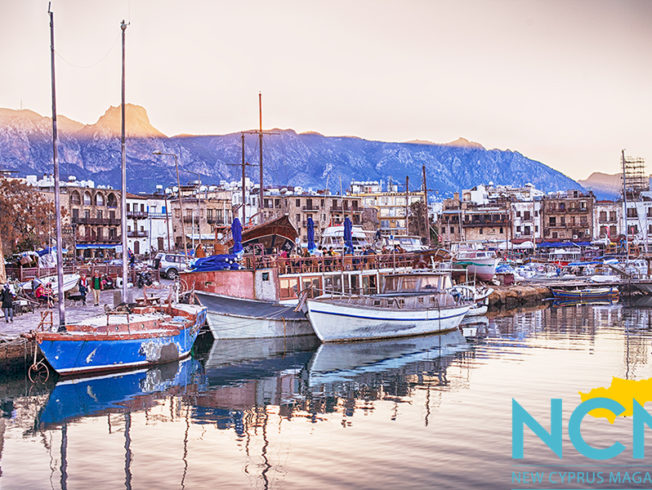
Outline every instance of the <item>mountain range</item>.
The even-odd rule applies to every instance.
[[[351,180],[386,180],[390,178],[401,183],[409,176],[411,189],[421,189],[422,165],[425,165],[428,186],[440,197],[450,196],[454,192],[487,183],[521,185],[531,183],[541,190],[550,191],[581,188],[580,184],[542,163],[528,158],[516,151],[485,148],[480,144],[461,138],[445,145],[421,140],[403,142],[382,142],[347,136],[331,137],[314,132],[300,133],[286,128],[264,136],[264,185],[291,185],[324,189],[327,185],[333,193],[340,192],[340,183],[345,190]],[[199,173],[203,184],[217,184],[222,179],[235,180],[241,177],[241,134],[167,136],[152,126],[144,108],[130,104],[126,105],[127,158],[127,178],[129,192],[152,192],[157,184],[168,185],[176,182],[174,157],[153,155],[154,150],[178,155],[182,183],[196,179]],[[120,106],[110,108],[94,124],[86,125],[58,115],[59,159],[62,177],[74,176],[119,188],[120,184]],[[52,120],[29,110],[0,109],[0,170],[15,170],[20,177],[30,174],[40,175],[52,172]],[[245,159],[255,166],[259,161],[258,135],[246,135]],[[258,182],[258,168],[249,168],[246,174]]]

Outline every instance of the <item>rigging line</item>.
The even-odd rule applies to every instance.
[[[97,61],[88,65],[82,65],[72,62],[63,56],[59,51],[60,50],[55,50],[56,56],[70,66],[83,69],[87,69],[92,68],[98,65],[104,61],[111,53],[114,49],[118,43],[121,34],[119,32],[115,37],[110,46],[107,52]]]

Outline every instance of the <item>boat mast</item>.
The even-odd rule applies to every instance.
[[[127,191],[126,180],[126,156],[125,133],[125,33],[127,25],[123,19],[121,23],[122,39],[122,69],[121,92],[121,223],[122,245],[122,302],[127,302],[127,262],[128,248],[127,235],[126,212],[126,195]]]
[[[621,160],[623,176],[623,190],[624,212],[625,234],[626,260],[629,261],[629,247],[628,238],[629,230],[628,221],[627,202],[627,198],[626,191],[627,193],[626,180],[625,152],[624,148],[621,152]]]
[[[259,196],[259,212],[262,212],[263,202],[264,189],[263,184],[263,140],[262,117],[262,95],[259,91],[259,149],[260,153],[259,162],[259,179],[260,183]],[[259,216],[258,222],[262,224],[262,217]]]
[[[424,194],[424,208],[426,240],[427,245],[430,247],[431,243],[430,236],[430,230],[428,214],[428,193],[426,175],[425,165],[422,165],[423,190]]]
[[[245,173],[245,165],[246,167],[245,158],[245,133],[243,132],[241,133],[242,155],[242,179],[241,183],[242,189],[242,227],[244,228],[246,221],[246,195],[245,182],[246,178]]]
[[[62,238],[62,233],[60,195],[60,181],[58,157],[57,144],[57,123],[55,73],[54,27],[53,12],[49,3],[48,10],[50,22],[51,80],[52,102],[52,114],[53,148],[54,182],[54,201],[56,222],[57,274],[58,286],[57,290],[58,301],[59,329],[62,329],[65,324],[65,305],[63,277]]]

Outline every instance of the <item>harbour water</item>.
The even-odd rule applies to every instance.
[[[614,424],[588,415],[581,426],[585,441],[599,448],[620,440],[627,448],[620,456],[604,462],[587,459],[575,449],[568,436],[567,423],[583,392],[610,385],[613,377],[637,380],[651,378],[652,309],[638,305],[585,305],[532,309],[489,320],[487,338],[469,343],[458,333],[383,342],[323,345],[311,337],[273,341],[211,341],[205,336],[191,359],[181,363],[111,376],[33,386],[23,378],[7,380],[0,387],[2,415],[0,422],[0,485],[4,488],[536,488],[651,488],[648,482],[587,483],[592,474],[645,470],[644,463],[652,458],[652,442],[645,443],[648,458],[632,460],[632,419],[618,418]],[[513,398],[549,430],[551,397],[563,399],[563,459],[559,458],[526,427],[524,459],[512,459],[512,402]],[[585,481],[555,482],[556,473],[581,473]],[[531,483],[531,475],[542,474],[542,483]]]

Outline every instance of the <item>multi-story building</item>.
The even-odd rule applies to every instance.
[[[234,216],[232,205],[232,191],[213,186],[205,186],[189,189],[183,186],[180,200],[176,187],[171,191],[177,194],[168,195],[168,201],[170,208],[172,224],[173,241],[176,249],[184,249],[184,234],[187,249],[194,248],[202,243],[205,248],[211,249],[214,239],[227,232],[232,223]]]
[[[363,225],[362,215],[363,213],[362,198],[357,196],[344,196],[315,193],[311,194],[303,193],[302,189],[291,188],[282,190],[286,192],[276,191],[270,191],[264,197],[263,206],[261,210],[262,216],[265,221],[284,215],[288,216],[299,235],[298,239],[305,243],[307,242],[307,221],[309,217],[313,219],[315,230],[315,239],[317,243],[320,239],[322,231],[329,226],[342,223],[345,217],[349,217],[354,225]]]
[[[652,248],[652,191],[641,191],[633,200],[630,195],[626,203],[626,219],[623,217],[623,226],[622,233],[627,234],[628,238],[638,241],[646,252]],[[624,208],[625,204],[620,204]]]
[[[547,241],[591,241],[593,236],[593,211],[595,199],[591,192],[587,193],[577,190],[571,190],[548,194],[542,200],[541,210],[543,233],[543,239]]]
[[[154,254],[159,251],[165,251],[174,250],[171,232],[171,218],[167,204],[166,196],[162,191],[152,194],[127,194],[126,206],[128,247],[137,255],[142,254]]]
[[[409,209],[411,205],[417,202],[423,202],[424,196],[422,192],[398,192],[398,184],[388,183],[388,191],[382,191],[381,183],[377,181],[362,182],[352,180],[349,195],[362,198],[362,206],[365,208],[374,208],[378,210],[379,228],[382,235],[408,235],[408,223]]]
[[[623,202],[601,200],[596,200],[594,205],[593,218],[593,240],[608,238],[615,241],[622,230],[624,225],[623,216]]]
[[[514,201],[510,202],[511,211],[510,212],[510,219],[512,231],[512,243],[518,243],[528,241],[534,242],[541,238],[540,214],[541,206],[541,200],[537,198],[536,200],[524,201]]]
[[[464,240],[468,242],[472,241],[485,242],[502,242],[511,239],[509,215],[509,203],[504,201],[491,204],[479,205],[468,203],[463,203],[463,220],[461,224]]]
[[[116,251],[121,245],[121,191],[109,188],[68,188],[68,198],[73,240],[77,255],[82,255],[89,258],[94,257],[104,257],[108,255],[114,255]]]

